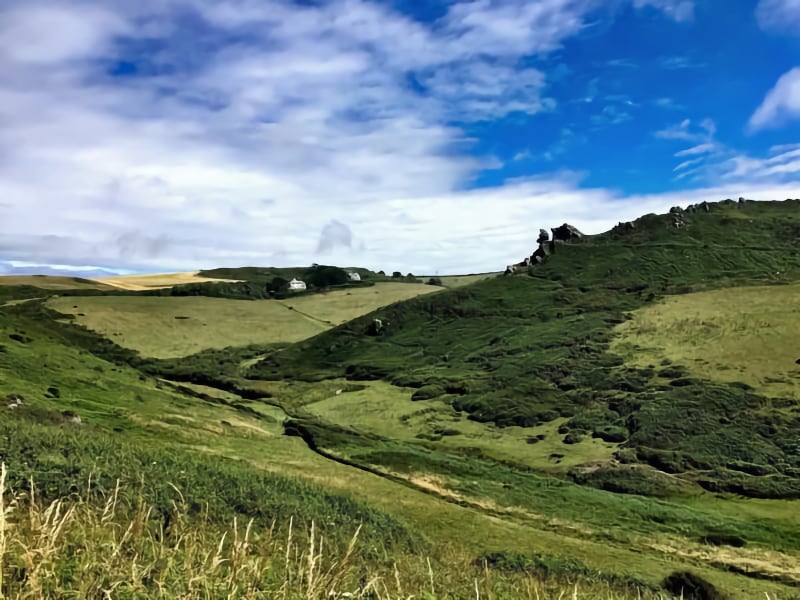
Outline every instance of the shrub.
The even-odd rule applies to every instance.
[[[436,398],[444,395],[445,391],[440,385],[428,385],[416,390],[412,395],[411,399],[415,401],[426,400]]]
[[[664,580],[663,587],[672,594],[685,600],[724,600],[724,596],[716,589],[714,585],[694,573],[687,571],[679,571],[671,574]]]

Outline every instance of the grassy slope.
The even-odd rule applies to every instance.
[[[708,489],[771,497],[797,497],[800,492],[800,451],[792,434],[800,424],[800,416],[787,399],[774,401],[742,386],[689,378],[679,365],[625,366],[622,360],[607,351],[616,325],[626,320],[626,313],[651,303],[665,294],[740,284],[791,282],[800,279],[798,236],[800,213],[796,203],[719,204],[685,215],[686,228],[675,229],[669,216],[646,216],[629,226],[570,245],[558,245],[555,254],[529,277],[506,277],[390,307],[375,314],[391,324],[382,336],[368,336],[369,315],[267,358],[250,370],[251,378],[291,377],[311,380],[346,376],[352,379],[382,379],[401,386],[418,387],[480,421],[531,427],[568,417],[561,431],[577,440],[588,435],[619,442],[628,440],[626,451],[619,454],[619,461],[649,465],[657,469],[612,468],[573,473],[578,480],[614,490],[658,494],[682,493],[685,485],[670,475],[675,473]],[[563,444],[565,457],[572,453],[572,445]]]
[[[460,275],[434,276],[441,280],[443,286],[449,288],[456,288],[496,277],[502,274],[501,272],[495,272],[491,273]],[[427,275],[421,278],[426,281],[430,278]]]
[[[446,471],[468,479],[442,495],[429,486],[445,477],[416,479],[407,486],[332,462],[310,451],[300,439],[283,436],[281,424],[272,417],[262,418],[233,406],[187,397],[128,367],[110,364],[82,350],[64,330],[39,319],[29,320],[29,306],[0,312],[0,332],[5,340],[10,334],[23,334],[28,341],[9,341],[0,355],[0,393],[23,393],[28,416],[54,424],[29,427],[24,413],[5,413],[15,418],[2,420],[2,455],[11,465],[15,486],[22,485],[30,475],[44,484],[48,499],[84,483],[92,469],[98,489],[109,489],[118,475],[133,485],[142,475],[146,482],[163,482],[148,492],[158,507],[176,497],[168,483],[175,483],[190,503],[202,503],[208,498],[219,498],[223,505],[239,506],[244,516],[256,516],[256,528],[268,527],[271,517],[285,520],[289,515],[322,521],[326,511],[337,511],[339,527],[325,534],[335,540],[352,534],[352,527],[343,526],[365,510],[378,510],[368,519],[378,519],[367,539],[383,539],[388,527],[397,529],[400,541],[405,522],[415,528],[433,545],[426,547],[444,577],[470,571],[469,561],[487,550],[567,555],[607,572],[624,574],[655,583],[680,566],[690,566],[727,589],[742,591],[742,598],[757,591],[780,591],[782,587],[726,574],[650,547],[657,542],[684,550],[701,547],[681,536],[681,530],[698,531],[716,526],[741,530],[752,539],[769,539],[776,524],[748,524],[736,518],[722,519],[590,490],[550,480],[525,479],[511,471],[479,462],[463,463],[441,455]],[[248,464],[261,469],[317,482],[335,496],[291,483],[263,482],[279,492],[268,504],[257,490],[261,476],[244,467]],[[605,532],[587,522],[583,513],[599,518],[604,514],[620,514],[619,525],[607,524]],[[336,501],[335,493],[355,493],[370,509]],[[203,459],[204,454],[243,459],[242,467]],[[83,417],[80,427],[63,423],[61,410],[69,410]],[[642,512],[658,516],[666,525],[653,527],[653,519],[642,519]],[[242,495],[259,499],[255,509],[242,504]],[[317,499],[311,504],[297,504],[309,493]],[[748,555],[764,557],[757,542]],[[498,488],[513,497],[492,499]],[[480,481],[478,488],[464,488],[468,481]],[[524,497],[527,511],[514,509]],[[397,549],[391,554],[402,559],[404,550]],[[58,397],[46,390],[58,387]],[[778,535],[792,539],[787,531]],[[475,504],[470,498],[484,498]]]
[[[419,284],[380,283],[375,286],[310,295],[282,301],[253,301],[198,297],[167,297],[121,296],[56,298],[47,304],[62,313],[75,315],[78,323],[104,334],[123,346],[139,351],[142,355],[162,358],[179,357],[211,348],[300,341],[384,305],[435,291],[440,288]]]
[[[636,365],[658,364],[665,360],[685,366],[691,376],[725,382],[743,382],[770,396],[800,399],[800,366],[796,362],[800,356],[800,284],[780,286],[756,286],[718,290],[671,297],[636,312],[633,319],[619,326],[611,350]]]

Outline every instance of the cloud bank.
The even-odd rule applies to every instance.
[[[475,184],[480,175],[502,163],[492,152],[475,152],[470,129],[500,119],[553,114],[560,106],[549,93],[551,76],[541,61],[558,54],[567,41],[591,29],[594,16],[608,6],[598,0],[459,1],[425,22],[368,0],[344,0],[300,5],[288,1],[234,0],[6,0],[0,7],[0,260],[40,264],[96,265],[123,270],[186,270],[216,266],[308,264],[317,261],[423,273],[494,270],[531,248],[539,228],[567,220],[593,233],[622,220],[677,204],[742,196],[766,198],[790,196],[785,180],[760,177],[778,164],[728,164],[726,174],[686,192],[641,196],[581,184],[583,174],[566,171],[518,177],[493,186]],[[664,132],[663,139],[691,142],[686,157],[715,142],[712,121],[686,121]],[[690,22],[695,11],[688,1],[634,0],[638,10],[656,9],[668,21]],[[785,89],[794,90],[794,77],[776,87],[753,118],[762,125],[791,108]]]

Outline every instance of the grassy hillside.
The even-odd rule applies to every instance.
[[[302,340],[385,305],[436,291],[440,288],[419,284],[380,283],[370,287],[340,290],[277,301],[248,301],[197,296],[175,297],[123,296],[67,297],[50,300],[47,305],[60,312],[75,316],[76,322],[109,337],[122,346],[138,351],[144,356],[167,358],[190,355],[206,349],[257,344],[288,343]]]
[[[441,282],[442,286],[449,288],[456,288],[499,276],[503,272],[496,272],[492,273],[461,275],[433,276]],[[425,276],[421,278],[427,282],[431,277]]]
[[[667,361],[684,366],[689,376],[726,383],[743,382],[768,397],[800,399],[800,285],[738,287],[670,297],[635,312],[632,319],[618,326],[616,336],[610,350],[624,357],[628,363],[642,367]]]
[[[0,546],[0,592],[12,597],[32,582],[33,571],[54,595],[86,596],[114,585],[132,596],[272,596],[318,598],[331,589],[364,597],[627,598],[795,598],[800,590],[800,516],[795,507],[800,494],[800,419],[791,354],[796,331],[795,290],[800,279],[800,202],[726,203],[696,207],[681,215],[649,215],[602,235],[554,245],[547,261],[527,274],[480,280],[451,290],[397,283],[397,294],[439,291],[378,308],[352,320],[343,306],[371,311],[375,285],[276,301],[227,303],[242,307],[224,317],[229,329],[253,306],[270,305],[328,329],[304,341],[210,349],[177,358],[144,358],[116,344],[125,336],[102,337],[34,301],[0,308],[0,396],[25,399],[14,410],[0,404],[0,460],[10,463],[8,500],[21,503],[10,515],[12,543]],[[124,321],[113,316],[112,301],[153,302],[129,320],[144,343],[157,332],[201,337],[178,312],[164,312],[171,301],[217,301],[209,298],[75,298],[54,299],[47,305],[89,317],[106,311],[109,334]],[[64,521],[62,537],[41,537],[44,504],[59,499],[74,509]],[[234,279],[278,275],[238,272],[211,272]],[[30,480],[42,489],[31,507]],[[181,577],[178,565],[187,565],[198,577]],[[197,309],[210,325],[212,310]],[[239,331],[258,328],[245,320]]]
[[[289,377],[311,381],[342,376],[354,380],[384,380],[399,386],[417,388],[416,396],[443,402],[481,422],[531,427],[566,419],[559,428],[566,458],[588,437],[625,445],[606,466],[573,472],[576,480],[613,490],[663,495],[680,492],[682,486],[649,470],[618,469],[619,463],[644,464],[715,491],[727,490],[754,496],[800,497],[800,451],[793,435],[800,422],[791,398],[768,398],[745,385],[689,377],[686,366],[669,362],[629,365],[608,350],[617,326],[628,318],[627,314],[671,293],[762,282],[774,284],[800,280],[800,239],[795,235],[800,219],[799,203],[757,203],[708,205],[683,216],[684,227],[674,227],[671,215],[649,216],[573,244],[557,244],[551,257],[528,276],[498,278],[427,298],[420,298],[374,313],[390,324],[379,336],[369,335],[372,314],[268,357],[251,369],[250,377],[266,379]],[[775,358],[769,345],[761,345],[765,361]],[[601,451],[595,458],[601,462],[608,457]]]
[[[4,410],[0,426],[0,455],[10,468],[9,487],[25,508],[31,480],[37,485],[38,508],[15,511],[11,516],[13,538],[32,548],[50,548],[46,555],[24,554],[20,545],[11,544],[2,562],[13,576],[5,578],[7,594],[32,584],[18,574],[40,563],[42,578],[33,583],[66,593],[118,581],[146,595],[163,584],[177,595],[189,582],[159,557],[190,564],[211,580],[244,586],[255,577],[264,590],[278,590],[284,583],[299,593],[307,581],[289,580],[286,568],[297,577],[308,560],[311,521],[326,540],[322,561],[333,567],[361,522],[355,567],[343,575],[342,589],[356,589],[372,579],[411,590],[437,589],[441,597],[462,598],[474,593],[476,579],[482,594],[517,597],[557,597],[577,582],[583,598],[648,597],[674,570],[690,569],[723,589],[738,590],[743,598],[764,590],[783,596],[781,583],[744,578],[683,557],[683,553],[707,552],[695,538],[711,530],[746,537],[751,547],[739,557],[713,550],[714,561],[730,566],[760,560],[759,574],[780,579],[788,576],[797,522],[715,515],[707,508],[687,510],[657,502],[617,496],[518,472],[480,459],[434,453],[436,463],[402,444],[394,449],[420,456],[419,471],[400,468],[392,479],[353,468],[312,451],[300,438],[284,436],[280,413],[257,402],[194,396],[124,365],[124,353],[112,364],[86,351],[95,343],[72,326],[47,323],[31,304],[0,312],[0,333],[9,340],[0,356],[0,393],[25,398],[21,408]],[[225,529],[233,536],[233,516],[239,516],[238,537],[252,518],[253,549],[241,555],[264,566],[239,575],[209,567],[200,556],[231,555],[236,545],[216,548]],[[64,535],[47,542],[37,521],[47,503],[60,499],[77,510],[64,513]],[[290,518],[294,521],[295,558],[285,563]],[[131,577],[130,563],[135,552],[140,569],[150,577]],[[134,523],[131,538],[119,537]],[[429,464],[439,464],[439,472],[430,473]],[[282,540],[276,549],[269,540]]]
[[[33,304],[0,310],[0,334],[5,341],[0,356],[0,394],[24,400],[16,410],[0,406],[0,457],[8,466],[6,507],[18,501],[15,511],[1,510],[11,526],[9,542],[0,553],[3,592],[13,598],[20,590],[44,590],[41,595],[91,595],[93,590],[117,583],[146,597],[164,588],[172,596],[200,594],[204,586],[236,586],[234,597],[244,597],[249,584],[275,594],[286,584],[292,597],[307,597],[309,556],[320,553],[320,574],[341,564],[354,533],[361,526],[351,565],[336,582],[344,590],[357,590],[374,579],[382,597],[396,597],[397,585],[407,590],[434,590],[435,597],[460,598],[473,594],[477,580],[480,593],[504,597],[555,597],[578,584],[582,598],[649,597],[675,569],[691,568],[720,586],[748,591],[785,589],[777,583],[751,581],[654,552],[635,561],[641,550],[600,537],[586,538],[586,527],[566,519],[560,504],[547,499],[554,482],[542,479],[539,497],[554,517],[530,520],[511,507],[488,510],[425,487],[425,481],[403,483],[331,461],[308,448],[300,438],[284,436],[279,414],[256,403],[192,395],[125,365],[124,352],[114,364],[86,351],[96,343],[71,325],[48,322]],[[213,556],[239,558],[242,570],[214,565]],[[311,523],[325,539],[324,549],[311,550]],[[755,538],[772,535],[763,525],[755,529],[734,519]],[[250,549],[236,546],[252,518]],[[183,577],[177,565],[189,565],[201,579]],[[60,501],[63,509],[44,513],[49,503]],[[711,527],[727,520],[700,516]],[[508,477],[493,468],[482,477]],[[566,488],[567,495],[584,493],[575,485]],[[36,485],[35,501],[31,496],[31,481]],[[228,541],[219,546],[226,529]]]

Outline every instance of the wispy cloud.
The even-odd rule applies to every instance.
[[[703,143],[675,153],[675,157],[682,157],[695,155],[704,154],[711,152],[717,148],[717,145],[713,143]]]
[[[652,100],[652,104],[660,108],[670,110],[685,110],[686,107],[676,102],[673,98],[667,97],[660,97]]]
[[[800,35],[800,1],[796,0],[760,0],[756,9],[756,17],[760,27],[765,30],[784,32],[789,34]]]
[[[609,67],[615,68],[634,69],[638,69],[640,65],[636,62],[630,59],[619,58],[621,59],[614,59],[606,61],[605,65]]]
[[[697,69],[707,67],[707,63],[694,61],[691,57],[681,55],[662,57],[659,62],[661,68],[672,70]]]
[[[779,126],[786,121],[800,118],[800,66],[784,74],[767,94],[761,104],[752,115],[749,121],[749,128],[753,131]]]
[[[695,125],[691,119],[685,119],[679,123],[665,128],[655,132],[655,137],[663,139],[682,140],[704,144],[711,143],[716,131],[716,126],[713,120],[706,118]]]
[[[661,11],[672,19],[678,22],[691,22],[694,18],[694,12],[695,8],[693,0],[634,0],[634,5],[638,8],[652,7]]]

